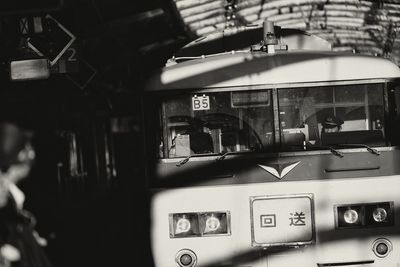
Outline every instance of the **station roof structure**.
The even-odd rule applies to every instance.
[[[400,0],[383,1],[367,0],[173,0],[174,6],[187,32],[194,36],[202,36],[217,32],[227,28],[232,28],[250,25],[262,25],[263,20],[267,19],[284,28],[300,29],[328,40],[336,51],[350,51],[390,58],[396,63],[400,64],[400,41],[399,36],[400,14]]]

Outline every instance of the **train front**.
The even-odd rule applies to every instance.
[[[400,88],[398,84],[400,72],[394,64],[381,58],[329,52],[265,51],[228,53],[186,61],[166,68],[150,81],[144,103],[149,182],[153,193],[151,208],[151,233],[152,251],[156,267],[217,266],[400,266],[400,186],[399,115]]]

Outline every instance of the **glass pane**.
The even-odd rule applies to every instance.
[[[313,99],[318,103],[332,103],[333,99],[333,88],[329,87],[320,87],[320,90],[314,90],[312,91]]]
[[[164,139],[168,145],[167,154],[163,157],[183,157],[191,155],[218,154],[228,152],[238,152],[259,150],[273,144],[274,140],[273,129],[273,115],[270,89],[261,91],[229,92],[221,92],[201,94],[192,94],[180,95],[167,98],[163,103],[165,120],[164,121],[166,132],[164,132]]]
[[[320,146],[356,143],[360,143],[372,145],[384,145],[383,116],[383,84],[372,84],[360,85],[353,85],[333,86],[302,88],[280,89],[278,93],[279,110],[281,127],[282,150],[305,150],[310,146],[322,148]]]
[[[336,87],[334,92],[335,98],[336,103],[348,103],[348,102],[352,103],[356,103],[358,102],[363,103],[364,101],[365,95],[365,91],[363,90],[354,90],[354,86],[352,85],[346,85],[348,86],[344,86]]]
[[[394,145],[399,145],[400,143],[399,137],[400,135],[400,84],[398,83],[390,83],[389,86],[390,91],[394,92],[393,93],[392,97],[393,97],[394,106],[392,109],[393,114],[390,115],[393,116],[393,123],[390,125],[394,128],[392,130],[391,128],[392,138],[391,143]]]

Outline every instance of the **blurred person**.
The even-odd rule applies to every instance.
[[[28,176],[35,157],[35,152],[31,144],[32,133],[22,129],[12,123],[2,122],[0,124],[0,267],[47,267],[51,265],[40,245],[45,245],[46,241],[40,237],[34,229],[36,222],[34,217],[27,211],[23,209],[23,205],[25,198],[24,193],[15,185],[21,180]]]

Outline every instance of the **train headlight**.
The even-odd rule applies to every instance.
[[[213,216],[212,216],[208,218],[207,217],[205,230],[208,231],[216,231],[220,226],[221,225],[219,219]]]
[[[200,224],[202,231],[201,231],[203,235],[228,234],[230,230],[229,227],[229,213],[225,212],[214,212],[210,213],[202,213],[200,216]]]
[[[343,228],[366,227],[381,227],[390,226],[394,225],[394,204],[392,200],[387,202],[364,203],[358,204],[351,204],[341,205],[336,206],[336,216],[337,214],[336,228]]]
[[[344,221],[349,224],[354,224],[358,222],[359,216],[357,211],[352,209],[349,209],[345,211],[343,217]]]
[[[170,236],[173,237],[184,237],[197,236],[201,233],[199,231],[198,218],[198,214],[194,213],[182,213],[178,214],[171,214],[170,217]]]
[[[175,235],[176,234],[184,233],[189,231],[191,227],[191,225],[190,221],[186,218],[180,218],[176,223]]]
[[[170,228],[170,238],[189,237],[201,236],[222,235],[230,235],[230,214],[227,210],[227,212],[199,212],[183,213],[169,214]]]
[[[387,216],[387,211],[383,208],[377,208],[375,209],[374,210],[372,215],[374,220],[374,221],[379,222],[384,222],[386,220]]]

